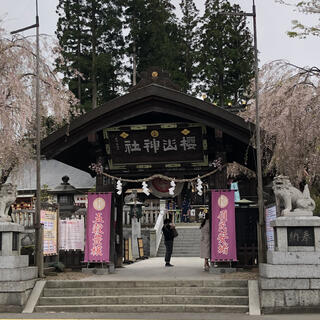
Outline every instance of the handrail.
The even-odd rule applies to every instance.
[[[154,227],[154,229],[156,232],[156,254],[157,252],[161,241],[162,235],[163,219],[165,212],[165,210],[160,210],[160,214],[158,216],[156,223]]]

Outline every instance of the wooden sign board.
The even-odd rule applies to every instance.
[[[192,123],[168,123],[164,124],[137,125],[133,126],[123,126],[104,129],[104,136],[110,169],[141,168],[166,167],[197,166],[208,166],[208,161],[207,150],[206,129],[204,125]]]

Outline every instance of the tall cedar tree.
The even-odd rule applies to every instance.
[[[128,47],[127,51],[129,56],[133,55],[134,47],[136,54],[137,71],[138,79],[140,73],[153,66],[159,66],[164,70],[168,71],[172,80],[182,87],[185,87],[186,78],[179,67],[179,52],[178,48],[180,43],[177,19],[174,13],[174,6],[167,0],[126,0],[125,21],[129,31],[127,38],[128,43]]]
[[[122,26],[121,18],[122,14],[122,8],[119,0],[60,0],[57,9],[59,16],[57,31],[57,36],[62,49],[63,61],[57,61],[57,69],[63,72],[67,83],[76,96],[80,98],[81,104],[85,109],[94,108],[103,103],[117,96],[122,87],[122,49],[123,45]],[[65,66],[71,66],[81,74],[72,74],[65,72]]]
[[[68,85],[70,90],[75,94],[81,104],[85,105],[89,99],[91,101],[90,93],[85,89],[88,84],[90,69],[88,66],[88,61],[90,61],[90,57],[84,53],[84,48],[88,46],[89,43],[84,31],[84,21],[82,9],[82,0],[70,1],[62,1],[60,0],[56,10],[59,17],[58,20],[56,34],[58,38],[61,49],[61,56],[56,61],[56,69],[64,75],[64,83]],[[77,73],[72,71],[77,70]]]
[[[198,25],[199,21],[198,13],[199,11],[196,7],[193,0],[183,0],[180,2],[180,6],[182,13],[182,17],[180,21],[180,26],[181,41],[180,46],[181,50],[180,61],[180,70],[184,75],[186,80],[182,90],[187,93],[192,94],[192,85],[195,79],[196,71],[197,57],[199,52],[197,52],[197,46],[199,33],[199,29]]]
[[[205,6],[205,12],[203,18],[203,25],[201,26],[199,68],[199,77],[200,83],[197,87],[198,92],[205,93],[212,102],[223,106],[230,102],[234,105],[240,103],[242,99],[247,100],[250,83],[254,75],[254,49],[252,43],[252,37],[246,25],[246,16],[240,16],[228,15],[224,13],[240,12],[240,8],[237,4],[232,6],[227,0],[207,0]]]

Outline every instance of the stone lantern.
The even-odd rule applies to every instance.
[[[138,238],[141,238],[141,224],[140,219],[142,216],[142,203],[138,201],[137,196],[137,190],[133,190],[132,194],[128,196],[128,200],[130,201],[125,204],[130,206],[130,212],[129,214],[131,218],[132,234],[132,255],[135,259],[139,258]]]
[[[76,188],[69,183],[69,177],[67,176],[63,176],[62,179],[62,183],[49,192],[53,195],[56,196],[57,202],[59,205],[59,212],[60,218],[68,218],[72,216],[75,212],[77,208],[74,201],[74,196],[81,193],[80,191],[76,190]]]

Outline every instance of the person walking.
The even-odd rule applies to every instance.
[[[200,227],[201,231],[200,246],[200,258],[204,258],[204,271],[209,271],[210,265],[209,266],[210,252],[210,225],[209,214],[207,213],[206,212],[204,220],[202,222]]]
[[[172,224],[170,219],[165,219],[164,221],[164,225],[162,229],[162,230],[164,237],[164,242],[166,250],[165,257],[165,266],[168,267],[172,267],[173,265],[169,263],[171,258],[173,247],[173,242],[175,235],[175,227],[173,223]]]

